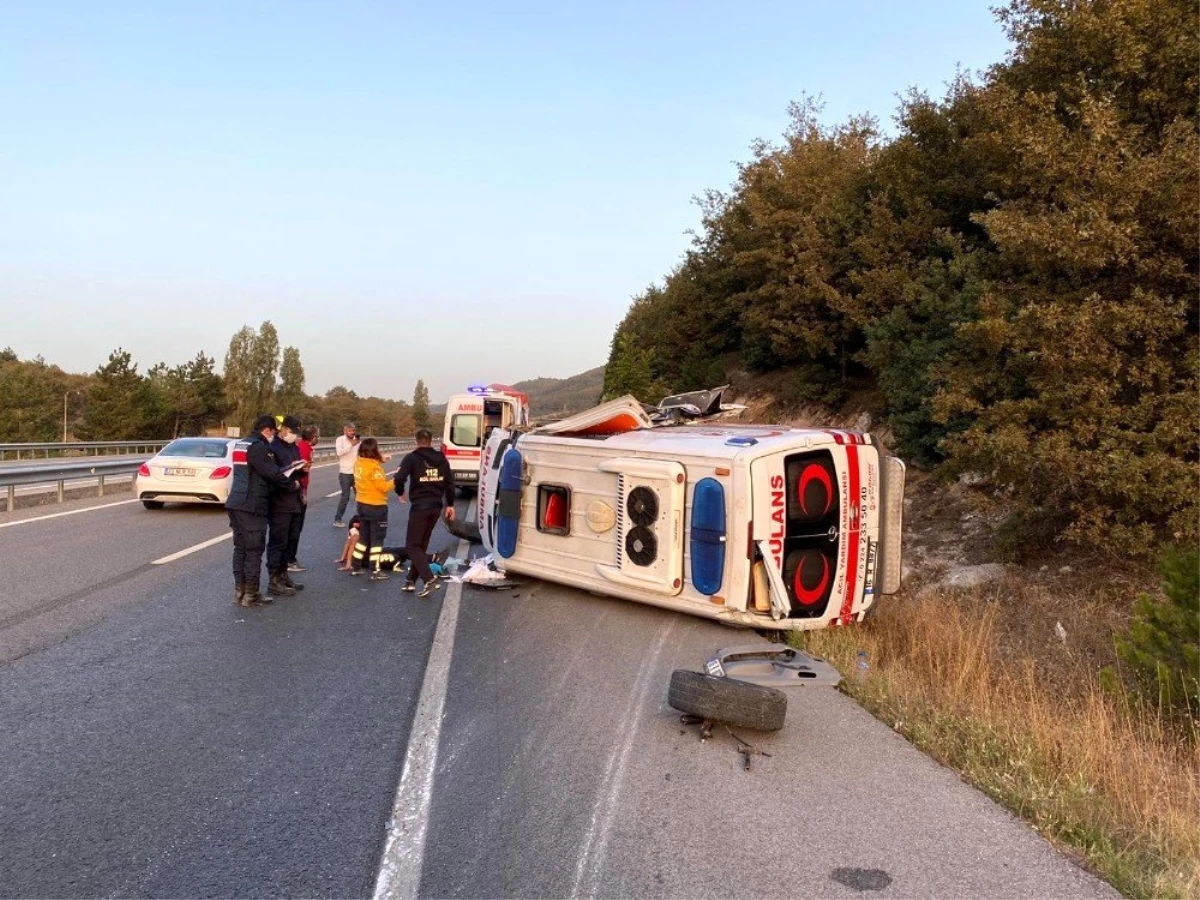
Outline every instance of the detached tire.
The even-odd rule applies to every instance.
[[[159,510],[163,508],[165,504],[164,501],[147,500],[143,500],[142,503],[145,508],[149,510]]]
[[[675,670],[671,677],[668,700],[670,706],[680,711],[730,725],[765,731],[777,731],[783,727],[788,699],[782,691],[733,679],[684,670]]]

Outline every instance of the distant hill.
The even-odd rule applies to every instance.
[[[582,373],[564,378],[538,378],[513,383],[512,387],[524,392],[529,398],[531,413],[535,422],[550,419],[557,419],[589,408],[599,403],[604,381],[604,365]],[[446,403],[431,405],[431,412],[438,416],[445,415]]]
[[[560,417],[584,410],[598,403],[603,389],[604,365],[566,378],[537,378],[515,383],[514,387],[528,395],[532,414],[535,420]]]

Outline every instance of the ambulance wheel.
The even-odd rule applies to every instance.
[[[765,731],[777,731],[783,727],[788,699],[782,691],[733,679],[684,670],[675,670],[671,677],[668,700],[670,706],[682,712],[734,726]]]
[[[149,500],[143,500],[142,503],[145,508],[149,510],[159,510],[163,508],[165,504],[163,501]]]

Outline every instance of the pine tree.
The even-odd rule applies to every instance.
[[[138,373],[130,353],[120,348],[110,353],[108,361],[97,369],[87,394],[84,418],[80,430],[82,436],[89,440],[133,440],[145,437],[144,431],[148,423],[148,398],[145,381]]]
[[[1134,619],[1128,635],[1116,639],[1117,652],[1134,673],[1140,686],[1162,707],[1196,717],[1200,712],[1200,553],[1193,547],[1184,553],[1174,548],[1165,554],[1160,564],[1166,602],[1157,602],[1148,595],[1141,595],[1134,609]]]

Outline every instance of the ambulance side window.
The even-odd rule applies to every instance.
[[[455,414],[452,418],[450,436],[451,443],[461,447],[477,447],[481,445],[480,436],[480,416],[473,414]]]
[[[547,484],[539,484],[537,496],[537,530],[544,533],[566,536],[570,534],[571,489],[565,485]]]

